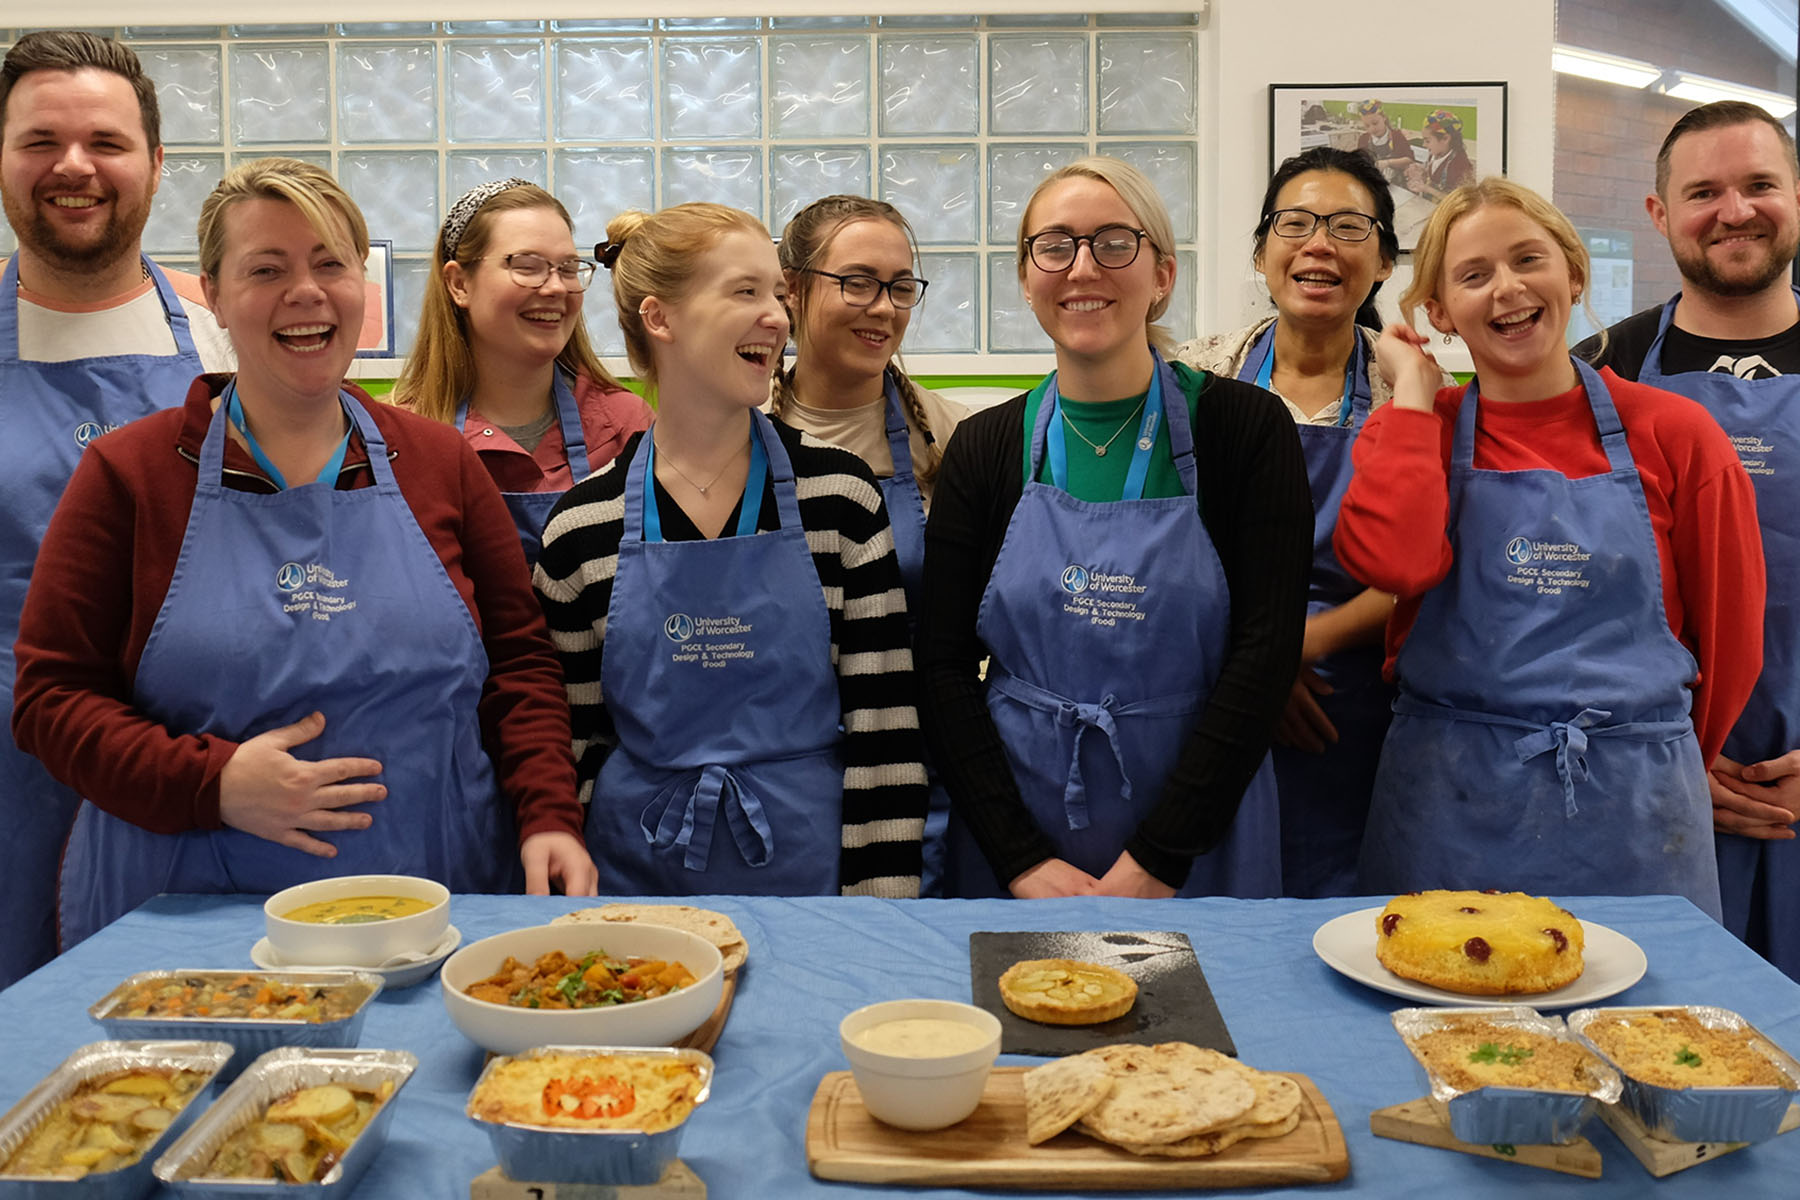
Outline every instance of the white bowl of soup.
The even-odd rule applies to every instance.
[[[966,1119],[979,1106],[990,1070],[1000,1050],[1001,1024],[993,1014],[969,1004],[941,1000],[907,999],[877,1003],[855,1010],[840,1022],[840,1041],[867,1110],[879,1120],[902,1129],[929,1130],[944,1128]]]
[[[443,941],[448,926],[450,893],[444,885],[430,879],[399,875],[357,875],[314,881],[281,890],[264,902],[265,928],[272,956],[283,965],[377,967],[398,956],[429,953]]]
[[[701,1026],[718,1007],[725,978],[721,953],[708,939],[684,930],[643,923],[537,925],[500,934],[463,946],[444,963],[440,978],[444,1005],[455,1026],[472,1041],[495,1054],[518,1054],[538,1046],[652,1047],[674,1045]]]

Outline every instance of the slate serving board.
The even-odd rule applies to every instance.
[[[996,1015],[1002,1025],[1002,1053],[1059,1057],[1122,1042],[1150,1044],[1180,1040],[1235,1056],[1237,1052],[1186,934],[1169,931],[1136,932],[1100,931],[983,931],[970,934],[972,1003]],[[1140,989],[1135,1005],[1123,1016],[1097,1025],[1055,1026],[1025,1020],[1008,1010],[999,995],[998,976],[1019,960],[1065,958],[1107,965],[1132,976]]]

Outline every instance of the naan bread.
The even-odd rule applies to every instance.
[[[1113,1091],[1080,1120],[1080,1126],[1113,1143],[1167,1144],[1240,1122],[1254,1105],[1257,1091],[1249,1080],[1233,1069],[1208,1069],[1153,1048],[1131,1045],[1100,1048],[1086,1053],[1104,1061],[1114,1077]]]
[[[723,971],[729,977],[745,962],[747,950],[745,939],[731,918],[722,913],[686,905],[662,905],[635,903],[613,903],[595,908],[581,909],[555,918],[551,924],[603,922],[635,922],[681,929],[704,937],[720,950],[723,960]]]
[[[1106,1064],[1100,1060],[1078,1055],[1056,1060],[1026,1072],[1023,1078],[1029,1144],[1037,1145],[1066,1130],[1103,1100],[1113,1089],[1114,1079]]]

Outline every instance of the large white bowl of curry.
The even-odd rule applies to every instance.
[[[447,1013],[460,1031],[476,1044],[496,1054],[518,1054],[537,1046],[670,1046],[694,1031],[713,1013],[720,999],[724,976],[720,952],[710,941],[687,931],[637,922],[537,926],[503,933],[467,945],[448,958],[441,972],[441,989]],[[663,995],[591,1007],[548,1007],[541,985],[519,986],[504,1003],[469,996],[468,988],[497,974],[509,957],[527,969],[554,950],[579,964],[592,953],[621,964],[630,959],[682,964],[695,980]],[[580,978],[567,981],[567,991],[591,999],[592,988],[582,990]]]
[[[284,966],[316,966],[378,967],[397,955],[428,953],[442,942],[448,927],[450,891],[435,880],[405,875],[355,875],[324,879],[296,885],[274,894],[264,903],[265,927],[271,953]]]

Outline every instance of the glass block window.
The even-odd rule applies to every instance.
[[[740,206],[777,232],[798,208],[829,192],[872,194],[896,204],[914,224],[931,290],[907,337],[913,370],[984,370],[970,355],[1043,355],[1049,344],[1020,300],[1012,249],[1024,203],[1044,173],[1089,153],[1109,153],[1140,166],[1158,185],[1174,217],[1181,284],[1167,322],[1179,336],[1192,335],[1202,166],[1198,152],[1201,25],[1191,14],[756,17],[133,26],[103,31],[134,45],[159,87],[168,155],[145,246],[175,266],[192,261],[198,203],[231,165],[274,152],[328,164],[365,209],[373,236],[394,242],[398,343],[408,347],[440,214],[463,191],[489,178],[516,175],[545,183],[573,213],[578,247],[591,247],[617,211],[705,199]],[[587,301],[588,324],[604,353],[623,355],[604,271]],[[0,223],[0,254],[13,244],[10,229]]]

